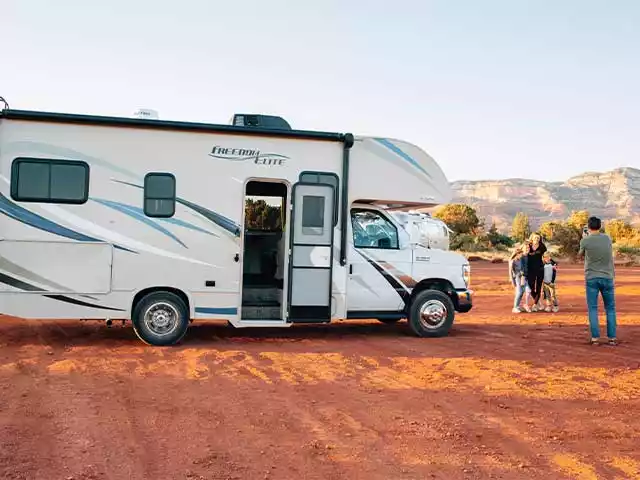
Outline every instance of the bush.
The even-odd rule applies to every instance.
[[[560,255],[575,258],[579,252],[580,242],[582,238],[582,230],[577,228],[576,227],[565,223],[566,224],[561,224],[556,228],[553,236],[554,242],[559,248],[558,250]]]
[[[616,251],[618,254],[632,256],[640,256],[640,246],[636,247],[630,246],[616,246]]]
[[[453,234],[450,238],[450,249],[468,252],[483,252],[489,250],[491,246],[485,235],[477,236],[470,234]]]
[[[492,225],[486,236],[488,241],[493,248],[502,247],[512,247],[515,242],[511,237],[502,234],[497,231],[495,224]]]
[[[441,220],[452,230],[457,234],[470,234],[475,232],[480,225],[480,221],[476,213],[475,209],[467,205],[461,204],[446,204],[437,209],[433,216]]]

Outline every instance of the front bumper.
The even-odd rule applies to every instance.
[[[460,290],[456,290],[457,300],[456,311],[463,313],[469,312],[472,308],[472,303],[473,291],[468,289],[464,289]]]

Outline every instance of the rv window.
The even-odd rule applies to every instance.
[[[306,195],[303,197],[302,216],[302,227],[304,235],[322,235],[323,233],[324,222],[325,200],[325,196],[314,196]]]
[[[83,204],[88,200],[89,178],[89,164],[80,161],[18,158],[12,163],[11,184],[11,196],[15,201],[50,203],[73,204]]]
[[[300,182],[307,183],[314,183],[334,186],[334,205],[339,205],[339,181],[337,175],[331,173],[313,172],[302,172],[299,177]],[[334,208],[334,225],[337,225],[338,219],[338,209]]]
[[[169,173],[153,172],[146,175],[144,181],[144,212],[146,216],[153,217],[167,218],[173,216],[175,212],[176,194],[176,184],[175,177]]]
[[[354,247],[361,248],[399,249],[398,231],[395,225],[379,212],[370,210],[353,210],[351,215],[354,240]]]

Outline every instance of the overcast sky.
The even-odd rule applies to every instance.
[[[632,0],[466,0],[417,1],[329,0],[181,0],[102,0],[0,0],[0,91],[12,108],[129,116],[139,107],[158,109],[161,119],[227,123],[234,112],[280,114],[296,128],[323,130],[401,138],[421,146],[441,164],[450,180],[519,177],[558,181],[587,170],[601,171],[623,166],[640,167],[640,1]]]

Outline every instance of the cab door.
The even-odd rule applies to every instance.
[[[325,184],[298,183],[293,186],[291,249],[289,266],[289,306],[288,317],[291,322],[330,322],[331,316],[333,251],[335,204],[335,190],[333,186]]]

